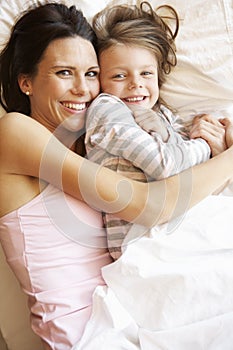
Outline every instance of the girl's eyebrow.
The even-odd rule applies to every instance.
[[[127,65],[125,66],[116,66],[106,69],[105,68],[106,73],[111,73],[113,70],[113,72],[118,71],[119,73],[119,71],[123,72],[128,70],[128,66]],[[150,65],[145,65],[140,67],[140,70],[150,69],[154,70],[155,68],[157,71],[157,66],[155,65],[148,64]]]
[[[147,64],[149,65],[145,65],[140,68],[144,69],[148,68],[146,69],[150,68],[153,68],[158,67],[154,64]]]

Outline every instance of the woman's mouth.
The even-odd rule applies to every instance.
[[[77,111],[81,111],[85,110],[88,106],[89,105],[85,102],[81,103],[65,102],[61,102],[61,103],[64,107],[77,112]]]

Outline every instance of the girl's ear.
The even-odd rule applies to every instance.
[[[27,95],[31,95],[32,93],[32,86],[31,79],[28,75],[22,74],[20,74],[18,78],[18,83],[20,88],[23,93]]]

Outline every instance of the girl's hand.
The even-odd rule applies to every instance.
[[[225,139],[227,147],[228,148],[232,146],[233,144],[233,120],[231,120],[228,118],[222,118],[224,119],[220,119],[221,124],[225,127]]]
[[[158,133],[161,137],[164,143],[165,142],[166,142],[169,136],[166,126],[162,119],[156,112],[151,109],[140,108],[132,107],[131,109],[133,113],[136,123],[144,130],[149,133],[154,132]]]
[[[190,130],[190,138],[194,139],[200,137],[204,139],[209,145],[211,149],[212,157],[222,152],[228,148],[226,141],[225,134],[225,127],[224,123],[214,117],[210,115],[204,114],[205,115],[196,116],[193,121],[193,124]],[[229,137],[229,143],[231,143],[230,136]]]

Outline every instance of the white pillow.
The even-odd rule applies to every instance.
[[[163,96],[168,102],[172,106],[176,108],[181,116],[186,117],[191,114],[206,112],[218,114],[224,114],[228,116],[233,116],[233,13],[232,0],[198,0],[185,2],[182,0],[173,1],[169,0],[169,3],[173,3],[181,18],[179,35],[176,42],[178,63],[161,90]]]

